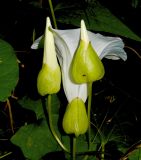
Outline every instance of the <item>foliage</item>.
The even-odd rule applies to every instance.
[[[11,95],[11,91],[14,90],[14,89],[17,84],[19,75],[18,77],[18,64],[16,56],[14,50],[11,45],[6,42],[2,40],[0,40],[0,74],[1,72],[0,77],[0,101],[4,101]]]
[[[99,31],[111,33],[115,35],[119,35],[125,37],[138,41],[141,41],[141,38],[138,36],[130,29],[120,20],[111,13],[108,9],[101,5],[98,1],[93,1],[95,2],[88,3],[86,8],[85,10],[76,5],[76,6],[69,8],[65,3],[65,7],[68,9],[62,9],[61,11],[61,7],[64,8],[63,3],[62,5],[59,9],[59,11],[61,15],[58,19],[59,22],[63,23],[70,24],[74,25],[78,27],[79,25],[79,23],[82,18],[86,21],[86,25],[88,26],[88,29],[94,31],[94,32]]]

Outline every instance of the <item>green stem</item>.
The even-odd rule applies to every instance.
[[[91,147],[91,118],[90,120],[91,112],[91,108],[92,94],[92,82],[91,82],[89,83],[88,84],[88,121],[89,125],[88,130],[88,139],[89,151]]]
[[[49,5],[52,17],[55,29],[57,29],[57,25],[55,16],[53,7],[52,2],[52,0],[47,0],[49,1]]]
[[[34,42],[36,37],[36,32],[34,27],[33,31],[32,40],[32,42]]]
[[[69,153],[69,151],[64,145],[61,141],[54,129],[52,121],[52,117],[51,114],[52,116],[51,111],[51,93],[50,95],[49,93],[48,97],[47,101],[48,99],[47,104],[48,108],[46,111],[46,106],[45,99],[42,100],[44,112],[47,122],[47,124],[49,119],[49,125],[51,132],[55,139],[63,150]],[[48,110],[48,115],[47,113]]]
[[[104,156],[105,149],[105,145],[106,144],[102,143],[101,148],[101,160],[104,160],[105,156],[104,158],[105,154]]]
[[[2,159],[7,156],[13,153],[11,152],[9,152],[5,154],[1,156],[0,155],[0,159]]]
[[[91,115],[91,109],[92,95],[92,86],[93,82],[90,82],[86,85],[88,85],[88,112],[87,110],[88,114],[88,124],[89,122],[88,131],[88,151],[92,150],[91,149],[91,117],[90,119]],[[87,160],[88,159],[88,155],[86,155],[83,159],[83,160]]]
[[[72,151],[72,160],[76,160],[76,137],[74,135],[73,140],[73,145],[72,148],[73,146]]]

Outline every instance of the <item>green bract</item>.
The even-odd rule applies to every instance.
[[[65,113],[63,119],[63,127],[64,131],[68,134],[75,134],[76,137],[80,135],[80,134],[84,134],[87,131],[88,127],[88,119],[86,111],[85,105],[82,99],[78,98],[76,98],[72,100],[68,105]]]
[[[60,83],[61,79],[60,68],[58,67],[54,70],[51,68],[46,64],[45,63],[42,67],[42,68],[39,73],[37,80],[37,87],[39,94],[43,96],[47,94],[51,94],[56,93],[60,90]]]
[[[71,67],[70,72],[71,70],[71,76],[72,80],[76,83],[81,83],[92,82],[100,79],[104,76],[105,70],[104,72],[104,67],[96,52],[94,50],[91,44],[92,43],[89,43],[87,48],[85,51],[85,42],[81,40],[80,43],[79,47],[76,52],[72,61]]]
[[[76,83],[80,84],[83,83],[92,82],[101,79],[104,75],[105,72],[104,67],[101,61],[96,52],[93,48],[89,40],[87,32],[84,21],[81,21],[81,38],[79,46],[76,51],[72,61],[70,71],[72,80]]]
[[[37,82],[37,87],[39,94],[43,96],[47,94],[52,94],[56,93],[60,90],[61,78],[61,73],[59,65],[57,61],[55,46],[54,42],[54,38],[52,33],[49,29],[50,26],[51,28],[50,20],[51,19],[47,18],[45,34],[44,46],[43,63],[42,67],[38,75]]]

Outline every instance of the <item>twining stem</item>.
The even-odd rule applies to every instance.
[[[52,0],[47,0],[49,1],[49,5],[52,17],[55,29],[57,29],[57,25],[55,16],[53,7],[52,2]]]
[[[36,41],[35,40],[36,34],[35,29],[33,29],[32,42]]]
[[[11,152],[9,152],[5,154],[0,156],[0,159],[2,159],[11,154],[13,153]]]
[[[48,110],[49,122],[50,128],[53,135],[58,143],[64,151],[68,152],[68,150],[62,143],[56,133],[53,126],[52,119],[51,114],[52,116],[51,109],[51,94],[49,94],[48,97]]]
[[[47,123],[49,119],[49,125],[51,132],[55,139],[63,150],[67,152],[69,152],[69,151],[64,145],[61,141],[54,129],[52,120],[52,116],[50,115],[52,115],[51,110],[51,94],[48,95],[47,103],[47,107],[48,107],[46,111],[46,106],[45,99],[42,99],[44,113],[47,121]]]
[[[89,150],[91,147],[91,118],[90,120],[91,113],[91,109],[92,95],[92,82],[89,82],[88,85],[88,124],[89,122],[88,131],[88,142]]]
[[[76,137],[74,135],[73,140],[73,145],[72,148],[73,146],[72,151],[72,160],[76,160]]]
[[[11,128],[13,135],[14,133],[14,126],[13,123],[14,125],[13,118],[11,107],[10,101],[7,99],[7,105],[9,113],[10,123]]]
[[[124,48],[127,48],[134,52],[138,57],[139,58],[141,59],[141,55],[133,48],[129,46],[124,46]]]

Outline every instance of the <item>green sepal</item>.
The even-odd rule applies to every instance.
[[[77,137],[81,134],[83,134],[87,131],[88,127],[88,119],[86,111],[86,108],[84,102],[80,98],[76,98],[72,100],[68,105],[66,109],[66,111],[63,118],[63,127],[64,131],[68,134],[75,134],[76,138]]]
[[[52,94],[56,93],[60,90],[61,78],[61,74],[59,65],[55,70],[54,70],[46,64],[43,64],[43,65],[38,75],[37,82],[37,88],[40,95],[45,96],[47,94]]]
[[[90,42],[89,43],[87,47],[86,46],[85,42],[82,39],[78,48],[75,53],[74,57],[71,64],[70,71],[71,78],[73,82],[78,83],[78,84],[91,82],[99,80],[103,77],[105,72],[103,64],[95,51],[92,46]]]

